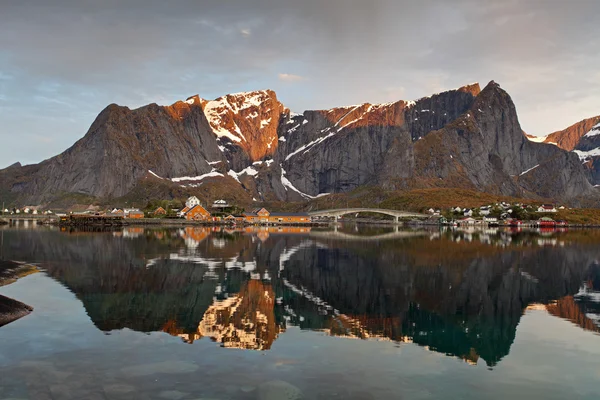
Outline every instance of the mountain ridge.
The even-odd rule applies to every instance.
[[[323,110],[309,110],[297,115],[279,101],[275,92],[270,90],[235,93],[208,100],[194,95],[165,107],[153,103],[132,110],[112,103],[101,111],[86,134],[63,153],[37,164],[26,166],[14,165],[0,171],[0,190],[19,201],[35,204],[47,203],[64,194],[88,195],[101,199],[113,199],[127,195],[144,179],[162,179],[165,183],[191,193],[206,185],[227,187],[255,201],[303,201],[331,193],[349,192],[361,186],[375,184],[390,190],[403,190],[432,187],[460,187],[503,195],[551,198],[576,204],[581,198],[594,199],[598,197],[590,182],[593,178],[576,155],[549,144],[531,142],[521,130],[515,106],[508,94],[493,81],[482,90],[477,83],[410,101],[401,100],[379,104],[366,103]]]

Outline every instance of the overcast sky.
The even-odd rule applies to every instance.
[[[358,103],[414,99],[477,81],[483,86],[494,79],[514,98],[524,131],[540,136],[591,116],[600,115],[600,0],[482,1],[276,0],[195,1],[189,0],[0,0],[0,169],[15,162],[34,163],[60,153],[84,135],[98,113],[111,102],[135,108],[148,103],[169,104],[195,94],[212,99],[227,93],[268,88],[275,90],[280,100],[295,112]]]

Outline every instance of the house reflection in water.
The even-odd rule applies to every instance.
[[[164,326],[163,331],[175,336],[180,336],[186,343],[192,343],[196,340],[207,337],[227,348],[236,348],[252,350],[268,350],[277,337],[284,329],[276,324],[274,311],[275,303],[274,291],[269,284],[256,280],[249,280],[243,284],[241,291],[223,300],[217,300],[208,308],[199,324],[197,332],[191,333],[186,333],[181,329],[177,327],[175,321],[170,321]]]

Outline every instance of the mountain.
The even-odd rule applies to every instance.
[[[560,131],[554,132],[544,137],[545,138],[544,143],[556,144],[560,148],[570,151],[574,150],[585,135],[592,130],[592,128],[600,122],[600,116],[585,119],[568,127]]]
[[[47,204],[59,198],[76,199],[80,196],[105,200],[150,193],[155,196],[175,196],[202,192],[209,196],[232,196],[241,202],[264,201],[300,201],[331,193],[348,192],[365,185],[377,185],[388,190],[405,190],[419,188],[463,188],[504,195],[551,198],[572,203],[597,201],[596,191],[589,182],[591,178],[575,154],[549,144],[531,142],[521,130],[515,107],[509,95],[492,81],[482,91],[477,83],[414,101],[356,105],[294,114],[280,102],[273,91],[267,90],[226,95],[212,101],[195,96],[168,106],[149,105],[134,110],[112,104],[100,113],[85,136],[64,153],[35,165],[22,166],[17,164],[0,171],[0,193],[17,203]]]
[[[540,137],[533,137],[528,135],[529,140],[544,143],[553,144],[567,151],[572,151],[578,155],[589,175],[590,182],[594,185],[600,185],[600,116],[585,119],[562,130]]]

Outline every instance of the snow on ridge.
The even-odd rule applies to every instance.
[[[303,151],[309,151],[311,147],[312,147],[335,135],[335,132],[332,132],[327,135],[323,137],[321,137],[307,144],[302,146],[293,152],[287,155],[285,159],[286,161],[290,159],[293,156]]]
[[[360,105],[358,105],[353,108],[345,114],[335,123],[333,127],[337,127],[347,116],[356,110],[360,107],[362,106]]]
[[[214,100],[205,101],[203,110],[214,133],[218,138],[225,137],[229,138],[231,141],[236,142],[247,141],[238,126],[234,121],[232,129],[228,129],[223,122],[223,117],[229,113],[237,115],[243,110],[253,107],[259,107],[271,98],[266,90],[261,91],[247,92],[243,92],[225,95]],[[250,119],[258,118],[258,113],[254,111],[245,118]],[[271,119],[261,121],[261,129],[270,123]]]
[[[313,199],[329,195],[329,193],[323,193],[319,194],[316,196],[312,196],[302,192],[293,185],[286,176],[286,172],[284,168],[281,166],[281,181],[286,191],[289,189],[299,194],[306,199]]]
[[[591,130],[584,135],[586,137],[591,137],[595,136],[600,135],[600,123],[599,123],[595,125],[594,125]]]
[[[198,176],[192,177],[188,176],[172,178],[170,180],[174,182],[189,181],[200,181],[206,178],[213,177],[223,177],[224,175],[218,172],[213,168],[211,172]]]
[[[540,164],[538,164],[533,167],[522,172],[519,176],[522,176],[533,170],[538,167],[539,167]]]
[[[600,156],[600,147],[587,151],[575,150],[572,151],[575,153],[579,156],[580,160],[583,161],[591,157],[593,157]]]
[[[236,172],[232,170],[230,170],[226,173],[240,183],[239,177],[245,174],[250,176],[254,176],[258,175],[258,171],[252,166],[249,166],[239,172]]]
[[[546,136],[526,136],[529,141],[537,143],[542,143],[547,139],[548,135],[544,135]]]
[[[225,137],[229,138],[231,141],[236,142],[246,141],[237,124],[233,123],[234,127],[234,132],[227,129],[223,124],[222,116],[226,115],[229,111],[236,113],[226,98],[222,98],[213,101],[209,101],[205,104],[204,111],[205,114],[213,132],[218,138]]]
[[[165,179],[161,177],[157,175],[157,174],[150,170],[148,170],[149,173],[159,179]]]
[[[281,166],[281,181],[286,191],[289,189],[301,195],[302,197],[307,198],[312,198],[312,196],[306,194],[297,189],[289,180],[285,175],[286,175],[286,171]]]

